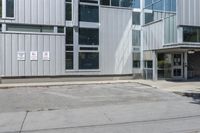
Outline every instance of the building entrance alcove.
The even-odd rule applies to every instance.
[[[188,79],[191,79],[200,80],[200,51],[192,51],[194,52],[189,52],[188,55]]]

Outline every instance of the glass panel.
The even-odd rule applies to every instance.
[[[79,21],[90,22],[99,22],[99,7],[97,6],[81,5],[80,4],[79,16],[80,14],[79,19]]]
[[[132,0],[120,0],[119,2],[119,6],[122,7],[132,7]]]
[[[67,27],[66,30],[66,44],[73,44],[73,28],[71,27]]]
[[[147,7],[147,6],[152,4],[152,0],[145,0],[145,7]]]
[[[79,45],[99,45],[99,29],[95,29],[89,28],[91,29],[87,28],[80,28],[79,31]]]
[[[72,4],[70,3],[66,3],[66,19],[67,21],[71,21],[72,19]]]
[[[0,19],[2,16],[2,0],[0,0]]]
[[[133,12],[133,17],[132,15],[133,21],[133,25],[140,25],[140,12]]]
[[[158,54],[158,78],[160,79],[164,79],[171,78],[172,70],[172,58],[171,54]]]
[[[66,51],[73,51],[73,46],[66,46]]]
[[[39,26],[34,26],[20,25],[10,25],[8,24],[6,25],[7,31],[14,31],[29,32],[41,32],[41,30]]]
[[[64,27],[58,27],[57,32],[60,33],[64,33]]]
[[[6,30],[9,31],[25,32],[40,32],[53,33],[54,31],[54,27],[52,26],[42,26],[28,25],[19,25],[11,24],[7,24],[6,26]]]
[[[119,6],[119,0],[111,0],[111,6]]]
[[[133,68],[140,68],[140,53],[133,53]]]
[[[145,22],[148,23],[154,21],[159,20],[163,18],[170,17],[168,16],[175,15],[176,13],[176,0],[145,0],[145,13],[149,13],[145,15]]]
[[[79,69],[99,69],[99,53],[92,53],[80,52],[79,55]]]
[[[66,69],[68,70],[73,69],[73,52],[66,52]]]
[[[182,76],[181,73],[182,70],[180,69],[174,69],[173,72],[175,77],[178,76],[178,77]]]
[[[140,0],[133,0],[132,5],[133,8],[140,8]]]
[[[91,3],[98,3],[98,0],[80,0],[80,2],[84,2]]]
[[[181,66],[182,64],[182,55],[180,54],[174,54],[173,64],[174,63],[173,65],[176,66]]]
[[[133,38],[132,42],[133,40],[132,44],[133,42],[133,46],[140,46],[141,42],[141,40],[140,35],[141,37],[140,33],[142,33],[138,30],[133,30],[133,34],[132,32],[133,37],[131,38]]]
[[[94,50],[92,51],[96,50],[97,52],[98,48],[96,47],[80,47],[80,50]]]
[[[101,0],[101,5],[110,5],[110,0]]]
[[[198,32],[197,34],[198,30],[197,27],[183,27],[183,41],[186,42],[198,42]]]
[[[145,24],[149,23],[153,21],[153,13],[145,13]]]
[[[44,32],[49,33],[53,33],[54,31],[54,27],[50,26],[44,26],[46,27],[41,27],[41,31]]]
[[[14,17],[14,0],[6,0],[6,17]]]

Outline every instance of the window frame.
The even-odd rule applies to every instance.
[[[2,0],[2,17],[0,17],[0,19],[8,19],[12,20],[15,19],[16,14],[15,13],[15,0],[13,0],[13,17],[8,17],[7,14],[7,8],[6,1],[8,0]]]

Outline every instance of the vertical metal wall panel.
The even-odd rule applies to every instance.
[[[16,75],[14,76],[18,75],[18,69],[20,69],[19,65],[18,64],[17,60],[10,60],[12,61],[12,64],[16,64],[15,67],[12,67],[12,75]],[[15,58],[16,58],[16,54],[18,49],[18,45],[12,45],[11,54],[12,58],[11,56],[12,59]],[[12,36],[12,43],[18,42],[19,40],[18,41],[18,36]],[[20,43],[23,45],[23,42]]]
[[[50,47],[50,37],[46,35],[44,37],[44,51],[50,51],[51,52]],[[44,75],[50,75],[50,67],[55,67],[50,65],[52,64],[48,61],[44,61],[44,67],[43,65],[44,69]],[[53,54],[52,52],[50,55],[51,60],[53,61],[54,52]]]
[[[5,44],[6,42],[5,51],[5,66],[6,64],[5,69],[5,75],[11,76],[12,74],[11,75],[12,71],[12,55],[11,51],[12,47],[12,35],[7,35],[5,38]]]
[[[100,10],[100,60],[101,64],[100,68],[101,70],[101,74],[131,74],[132,72],[132,20],[132,11],[130,10],[123,9],[105,8],[101,7]]]
[[[8,20],[4,20],[4,22],[14,23],[27,24],[53,25],[60,25],[64,26],[65,24],[65,0],[15,0],[15,15],[14,19]]]
[[[39,76],[43,75],[44,68],[43,64],[43,60],[40,59],[42,59],[42,54],[44,50],[44,45],[43,47],[44,41],[44,37],[42,36],[38,36],[38,53],[39,53],[38,57],[40,60],[38,60],[38,74]]]
[[[22,52],[20,51],[24,52],[23,51],[25,52],[25,35],[21,34],[17,35],[19,36],[18,39],[19,44],[18,45],[13,43],[13,45],[17,45],[15,46],[19,48],[17,50],[16,48],[16,53],[14,53],[15,57],[15,58],[12,59],[15,60],[16,63],[18,63],[18,68],[19,68],[17,72],[15,73],[18,74],[14,76],[16,76],[20,74],[23,76],[25,76],[25,70],[26,66],[25,65],[25,61],[20,61],[18,62],[16,58],[17,58],[16,54],[18,51]]]
[[[25,67],[25,75],[27,76],[31,76],[31,68],[30,70],[31,66],[30,55],[31,48],[30,43],[31,45],[31,35],[25,35],[25,52],[26,56]]]
[[[44,0],[44,23],[48,25],[50,24],[50,0]],[[56,1],[59,2],[59,1],[60,0]],[[55,10],[54,10],[54,11],[58,12]]]
[[[37,40],[37,35],[32,35],[31,40],[31,51],[38,51],[37,44],[38,43]],[[31,71],[32,73],[31,74],[32,76],[37,75],[37,72],[38,68],[37,70],[38,66],[38,61],[36,60],[37,61],[33,60],[31,62]],[[38,53],[37,53],[38,55],[40,54]]]
[[[164,43],[163,38],[164,37],[163,32],[164,28],[163,25],[163,21],[158,21],[160,22],[157,22],[153,24],[143,27],[144,37],[145,41],[144,39],[144,50],[149,50],[158,49],[162,48]]]
[[[25,2],[25,7],[29,9],[30,9],[32,10],[27,10],[25,13],[25,23],[31,22],[31,21],[32,17],[31,19],[32,14],[30,13],[33,11],[30,11],[35,9],[33,8],[31,8],[31,3],[32,5],[31,1],[27,0],[23,1]],[[17,19],[17,16],[16,17]]]
[[[49,49],[51,53],[50,57],[52,61],[50,63],[50,73],[51,75],[55,75],[56,73],[56,68],[55,67],[57,63],[56,56],[57,53],[56,50],[58,46],[53,45],[56,44],[56,37],[50,37]]]
[[[40,15],[38,12],[38,4],[41,4],[37,2],[39,1],[37,0],[31,0],[31,8],[29,9],[28,10],[26,6],[25,8],[25,12],[31,10],[31,23],[34,24],[38,24],[38,15]],[[25,13],[25,18],[28,17],[28,15],[27,17]],[[28,0],[24,0],[26,1]],[[40,1],[42,0],[38,0]]]
[[[56,0],[50,0],[50,23],[54,23],[52,24],[56,23],[56,19],[57,21],[56,17],[57,15],[55,11],[56,9],[55,10]],[[62,16],[62,14],[58,15],[61,16]],[[62,24],[62,23],[61,22],[61,24]]]
[[[7,34],[0,34],[0,41],[1,41],[0,45],[3,57],[1,64],[2,71],[2,75],[7,76],[43,76],[64,75],[65,73],[64,66],[62,66],[65,61],[64,52],[64,42],[65,38],[64,35],[42,35],[30,34],[32,35],[24,34],[11,34],[5,33]],[[30,60],[30,52],[32,51],[37,51],[38,53],[38,60],[32,61],[34,60]],[[18,60],[17,57],[17,53],[20,52],[25,52],[26,56],[26,60]],[[42,55],[44,51],[49,51],[50,53],[50,60],[43,60],[43,55]]]
[[[200,1],[198,0],[177,0],[177,25],[184,25],[199,26],[200,24],[200,12],[199,14]]]

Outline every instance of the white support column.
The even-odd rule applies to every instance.
[[[187,50],[184,54],[184,79],[187,80],[188,78],[188,57]]]
[[[73,20],[73,27],[74,31],[73,29],[74,37],[73,35],[74,39],[73,37],[74,45],[74,51],[73,49],[74,55],[73,54],[74,59],[74,70],[78,70],[79,68],[78,69],[79,63],[78,59],[79,53],[78,54],[79,48],[79,43],[78,45],[79,41],[78,43],[79,33],[79,17],[78,19],[79,13],[79,0],[72,0],[73,4],[72,3],[73,7],[72,5],[73,13],[72,12],[73,18],[72,16]]]
[[[78,27],[79,25],[79,0],[73,0],[72,3],[72,8],[73,12],[72,13],[72,19],[73,17],[72,21],[73,19],[73,25],[74,27]]]
[[[142,76],[144,77],[144,70],[143,72],[144,68],[144,45],[143,47],[144,43],[143,30],[143,28],[141,25],[141,49],[140,47],[141,58],[140,56],[141,63],[140,61],[141,66],[140,67]],[[141,11],[140,22],[141,20],[141,24],[142,25],[146,24],[144,22],[144,8],[145,4],[144,0],[141,0],[140,2],[141,8],[140,6]]]
[[[153,51],[153,79],[155,82],[158,78],[157,69],[157,52],[155,51]]]

